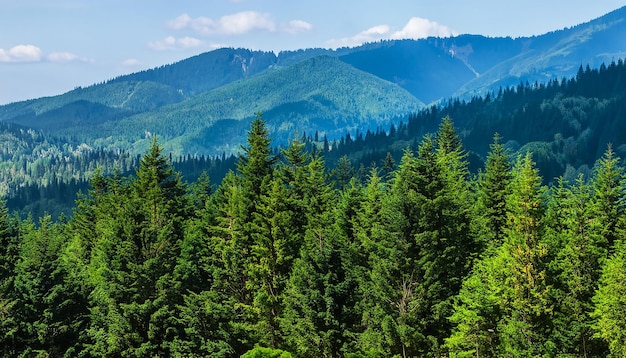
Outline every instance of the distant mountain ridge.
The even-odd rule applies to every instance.
[[[319,133],[332,139],[359,129],[388,126],[395,119],[404,117],[428,104],[454,97],[469,98],[526,82],[532,83],[573,76],[581,65],[596,66],[626,57],[626,6],[599,18],[571,28],[551,32],[540,36],[517,38],[490,38],[478,35],[464,35],[447,38],[382,41],[353,48],[327,49],[307,49],[275,53],[240,49],[221,49],[205,53],[168,65],[119,77],[63,94],[0,106],[0,120],[32,128],[79,143],[97,147],[142,150],[152,134],[160,135],[165,149],[177,154],[200,154],[215,155],[236,152],[244,141],[247,124],[256,112],[263,112],[280,142],[299,133]]]

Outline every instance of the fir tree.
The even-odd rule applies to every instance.
[[[491,149],[487,157],[484,173],[480,174],[477,184],[477,195],[475,216],[478,220],[474,221],[480,226],[475,230],[480,232],[480,239],[483,249],[489,248],[494,249],[500,246],[503,241],[504,233],[507,222],[507,215],[506,198],[508,191],[508,186],[511,180],[511,173],[508,153],[502,144],[500,135],[496,133],[490,146]]]
[[[610,350],[611,356],[618,357],[622,357],[626,355],[626,327],[624,318],[626,316],[626,246],[621,239],[615,243],[614,252],[603,267],[597,291],[593,299],[595,309],[592,316],[596,320],[594,326],[597,335],[607,342]]]
[[[502,299],[503,319],[499,327],[502,352],[509,355],[520,356],[532,356],[546,354],[554,348],[549,340],[549,317],[552,312],[551,289],[546,280],[548,248],[543,240],[545,200],[544,190],[541,186],[541,179],[529,153],[523,157],[519,156],[514,169],[510,196],[507,200],[510,221],[501,251],[505,265]]]

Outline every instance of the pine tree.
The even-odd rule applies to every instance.
[[[597,162],[593,180],[593,187],[594,193],[593,200],[591,204],[595,213],[593,226],[606,241],[607,248],[611,248],[614,242],[622,237],[624,232],[624,219],[625,205],[623,199],[626,194],[625,184],[623,170],[619,165],[620,159],[616,157],[610,144],[602,158]]]
[[[502,144],[500,135],[496,133],[493,139],[485,166],[485,171],[479,177],[477,185],[477,192],[476,209],[474,215],[478,220],[475,221],[479,227],[481,245],[483,249],[489,248],[494,249],[498,247],[503,241],[504,233],[507,222],[506,203],[506,197],[508,193],[508,186],[511,180],[511,173],[508,153]]]
[[[473,199],[469,187],[466,155],[449,117],[442,119],[436,138],[426,136],[418,148],[417,157],[413,157],[410,152],[405,152],[394,181],[392,190],[403,220],[398,221],[400,238],[407,243],[408,270],[404,272],[404,281],[398,287],[403,294],[413,297],[412,315],[420,319],[408,324],[406,332],[412,332],[414,351],[405,354],[437,355],[442,354],[443,339],[449,336],[451,328],[448,318],[453,312],[453,298],[460,290],[462,281],[469,272],[473,258],[477,256],[478,248],[471,229],[471,203]]]
[[[332,190],[325,180],[323,160],[315,156],[309,165],[308,178],[312,191],[307,197],[308,206],[306,231],[299,258],[295,260],[290,278],[284,295],[285,309],[281,325],[284,331],[287,344],[296,355],[306,357],[339,356],[345,352],[357,318],[354,312],[354,291],[356,284],[348,269],[349,254],[347,250],[347,243],[336,226],[332,208],[335,204],[335,198]]]
[[[463,285],[456,299],[453,313],[450,319],[454,326],[451,336],[446,339],[446,347],[451,357],[496,357],[505,355],[500,346],[500,337],[499,326],[503,317],[503,305],[502,296],[504,288],[503,283],[506,278],[503,267],[507,265],[507,256],[500,252],[500,253],[484,257],[474,265],[471,275],[463,281]]]
[[[254,218],[253,244],[251,248],[251,255],[252,259],[247,269],[250,278],[247,284],[254,296],[253,306],[260,313],[255,330],[260,333],[260,343],[271,348],[277,348],[280,342],[281,337],[278,325],[278,319],[282,312],[282,306],[283,292],[294,260],[298,255],[300,242],[293,240],[299,238],[293,233],[294,229],[291,224],[293,214],[289,209],[287,199],[289,195],[288,191],[281,180],[271,180],[269,192],[266,196],[262,196]]]
[[[543,240],[545,200],[544,190],[541,186],[541,179],[528,152],[526,156],[518,158],[515,166],[511,185],[512,191],[507,201],[510,220],[501,252],[506,267],[503,284],[502,301],[503,319],[499,327],[502,350],[505,354],[520,356],[534,356],[548,353],[554,348],[549,340],[549,316],[552,312],[551,288],[546,281],[546,275],[548,248]]]
[[[94,288],[91,295],[92,301],[90,336],[94,343],[89,345],[90,354],[143,354],[156,355],[169,354],[172,342],[178,338],[180,328],[176,324],[174,307],[182,302],[181,293],[169,288],[175,286],[174,271],[183,236],[183,224],[188,208],[185,198],[186,190],[178,174],[174,171],[155,140],[149,151],[142,159],[134,180],[113,189],[104,203],[105,209],[97,222],[96,231],[98,237],[90,265],[94,273]]]
[[[217,325],[221,328],[213,333],[219,333],[223,329],[227,332],[224,341],[230,347],[223,350],[235,352],[231,354],[239,355],[251,349],[255,343],[255,337],[260,332],[255,332],[254,327],[257,317],[253,309],[253,296],[248,287],[249,276],[247,269],[252,251],[252,247],[246,235],[246,222],[248,215],[248,207],[243,188],[243,179],[230,171],[212,196],[211,201],[215,214],[203,214],[208,246],[211,254],[207,269],[211,275],[212,281],[209,293],[203,293],[193,300],[199,304],[206,300],[208,307],[216,306],[216,312],[224,313],[227,320],[227,325],[220,324],[220,316],[203,310],[205,319],[200,321],[201,325],[194,326],[194,332],[206,332],[208,328]],[[218,340],[213,342],[199,333],[195,333],[195,340],[200,340],[207,349],[213,349],[213,344],[222,343]]]
[[[237,165],[237,170],[244,179],[243,184],[246,195],[252,210],[256,201],[262,193],[267,192],[267,187],[273,170],[273,166],[278,159],[272,155],[272,150],[270,146],[271,140],[261,113],[257,113],[257,118],[252,122],[251,127],[248,133],[247,146],[242,147],[243,153],[239,158]]]
[[[13,335],[13,339],[21,345],[20,354],[27,355],[46,352],[47,355],[56,356],[71,355],[80,332],[73,329],[74,313],[77,303],[74,299],[76,293],[65,285],[67,273],[61,262],[61,255],[64,244],[64,237],[61,224],[53,224],[49,215],[39,219],[38,229],[30,219],[21,223],[20,232],[23,236],[19,248],[19,254],[20,258],[15,267],[14,296],[16,300],[14,314],[15,320],[19,322]]]
[[[397,226],[406,220],[400,210],[400,197],[386,192],[376,171],[372,170],[365,192],[365,199],[360,210],[357,214],[356,235],[359,245],[354,251],[366,255],[366,259],[359,269],[360,302],[358,306],[364,330],[359,336],[358,348],[365,353],[385,356],[398,355],[407,356],[415,353],[423,339],[421,333],[415,328],[420,317],[416,314],[421,294],[416,288],[417,279],[415,263],[415,257],[411,256],[412,241],[402,237],[401,232]],[[401,171],[413,166],[415,158],[411,151],[406,151],[400,165]],[[398,172],[395,180],[401,176]],[[396,181],[396,186],[401,184]]]
[[[597,335],[607,342],[610,350],[611,356],[618,357],[622,357],[626,355],[626,322],[623,317],[626,317],[626,246],[622,240],[618,240],[615,244],[614,251],[610,258],[606,262],[602,270],[597,292],[593,298],[595,308],[592,316],[596,321],[594,325]]]
[[[4,356],[17,356],[23,348],[23,343],[16,335],[20,319],[18,315],[19,303],[16,293],[15,288],[16,265],[19,260],[19,252],[20,236],[18,230],[20,226],[16,219],[10,219],[5,201],[0,199],[0,354]]]
[[[559,201],[551,211],[558,211],[558,218],[553,218],[549,225],[557,227],[547,229],[556,237],[549,246],[557,251],[554,259],[553,268],[548,279],[552,281],[559,291],[557,296],[562,298],[552,319],[555,333],[555,340],[558,340],[561,351],[584,356],[605,354],[605,348],[601,343],[592,338],[593,332],[591,325],[593,321],[590,315],[593,309],[591,300],[596,290],[600,274],[601,264],[606,258],[607,254],[606,242],[597,230],[593,230],[590,224],[593,220],[592,199],[592,191],[581,175],[574,185],[569,188],[564,188],[561,182],[555,192],[563,192],[559,195],[553,195],[551,202]]]

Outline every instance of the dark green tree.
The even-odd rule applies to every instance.
[[[475,215],[475,222],[479,227],[475,230],[479,233],[482,249],[490,248],[494,249],[500,246],[503,241],[504,233],[507,222],[507,215],[506,198],[509,190],[508,186],[511,180],[510,158],[507,151],[502,144],[500,135],[496,133],[490,146],[490,151],[487,157],[484,172],[480,174],[477,183],[477,195]]]
[[[109,192],[101,218],[96,225],[97,238],[90,264],[93,275],[93,283],[90,336],[93,343],[88,346],[90,354],[137,355],[162,355],[171,353],[172,345],[181,333],[175,319],[175,306],[183,301],[180,291],[169,289],[175,285],[174,273],[184,232],[183,227],[184,217],[188,215],[188,206],[185,198],[186,188],[165,157],[155,140],[147,154],[142,159],[135,178]]]
[[[410,277],[401,287],[404,292],[415,292],[420,296],[413,309],[419,321],[409,326],[422,336],[413,344],[418,350],[408,354],[433,355],[442,354],[443,339],[449,336],[451,328],[448,318],[453,312],[453,298],[458,294],[463,279],[467,276],[478,251],[477,243],[471,229],[471,203],[473,199],[467,179],[469,175],[466,154],[456,133],[450,117],[442,119],[436,138],[426,136],[418,149],[417,157],[412,159],[410,155],[404,157],[394,181],[393,193],[397,198],[402,216],[400,231],[401,239],[409,244],[409,258],[414,261],[407,266],[414,270]]]
[[[399,210],[399,197],[389,194],[376,171],[372,170],[365,191],[365,197],[356,218],[356,241],[359,245],[353,252],[366,256],[364,262],[356,266],[359,270],[359,291],[360,301],[358,307],[363,328],[358,338],[358,349],[366,354],[385,356],[399,355],[408,356],[417,350],[417,345],[423,337],[416,328],[419,318],[415,313],[421,294],[416,291],[416,276],[415,257],[411,255],[412,242],[402,237],[396,226],[406,220]],[[411,152],[407,151],[400,164],[401,171],[413,165],[415,158]]]
[[[581,175],[573,186],[564,189],[561,182],[551,200],[550,212],[558,210],[558,214],[548,215],[548,234],[555,237],[549,246],[556,251],[549,279],[557,289],[556,296],[562,298],[558,301],[552,321],[554,328],[555,341],[559,341],[560,351],[583,356],[598,356],[606,354],[606,348],[602,342],[593,338],[592,319],[590,315],[593,310],[592,298],[597,288],[601,270],[601,263],[606,260],[608,250],[604,239],[599,230],[593,230],[591,224],[594,220],[592,189]],[[558,204],[551,203],[558,200]]]
[[[73,327],[74,315],[78,303],[74,300],[77,293],[72,290],[72,285],[65,285],[67,273],[62,265],[61,256],[64,244],[64,236],[61,225],[52,223],[50,215],[40,219],[38,227],[30,220],[23,221],[20,228],[22,239],[19,248],[19,254],[20,258],[15,267],[14,296],[16,300],[13,313],[18,324],[12,338],[21,343],[21,349],[17,351],[23,355],[31,355],[39,353],[54,356],[72,355],[80,332]]]
[[[548,264],[547,260],[549,248],[543,238],[544,231],[545,191],[541,184],[541,179],[529,153],[524,156],[519,156],[514,169],[510,196],[507,201],[510,221],[500,255],[504,257],[505,267],[501,308],[503,312],[503,319],[499,327],[502,353],[518,356],[532,356],[548,354],[556,347],[549,341],[550,333],[549,318],[553,310],[553,303],[551,299],[551,288],[548,284],[546,274]]]
[[[451,320],[455,325],[452,335],[445,341],[451,356],[465,357],[482,355],[491,356],[534,356],[546,354],[554,354],[555,344],[550,340],[551,330],[550,318],[553,311],[553,291],[546,276],[549,263],[548,247],[544,238],[545,192],[541,185],[541,179],[529,154],[523,157],[519,156],[514,168],[511,184],[511,191],[507,199],[507,212],[509,222],[506,228],[503,244],[497,248],[493,254],[486,254],[474,267],[472,273],[464,282],[457,299]]]
[[[248,132],[247,145],[242,147],[243,152],[240,156],[237,165],[237,169],[240,175],[244,178],[243,184],[247,200],[248,198],[251,212],[261,194],[267,192],[267,187],[271,178],[273,167],[278,158],[272,155],[271,140],[261,113],[257,113],[257,117],[252,123]]]
[[[16,356],[24,348],[24,344],[16,334],[19,323],[18,311],[19,307],[15,287],[16,265],[19,260],[20,237],[18,230],[20,226],[18,220],[10,218],[8,212],[5,201],[0,199],[0,354],[6,356]]]
[[[333,191],[326,182],[324,162],[318,157],[314,157],[308,166],[307,180],[311,191],[305,198],[308,205],[306,230],[299,257],[294,261],[293,268],[285,291],[284,300],[285,307],[281,324],[289,350],[300,356],[310,357],[329,356],[339,356],[345,352],[357,317],[354,313],[354,290],[356,286],[354,279],[349,273],[347,265],[349,258],[346,242],[335,224],[333,206],[337,203]]]
[[[609,250],[615,241],[622,238],[625,224],[624,220],[625,204],[623,199],[626,194],[626,188],[624,178],[623,168],[619,165],[620,160],[613,151],[611,146],[609,145],[602,158],[597,162],[594,174],[593,183],[593,199],[591,203],[594,212],[593,229],[597,231],[603,237],[606,242],[606,246]]]

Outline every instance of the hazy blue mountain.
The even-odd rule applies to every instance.
[[[480,66],[490,57],[495,56],[489,42],[498,40],[486,39],[482,45],[472,41],[462,42],[454,42],[454,46],[467,48],[465,61],[477,69],[478,75],[455,91],[453,96],[466,96],[470,94],[483,94],[487,91],[518,84],[525,81],[543,83],[555,78],[561,79],[575,75],[581,65],[597,68],[603,63],[608,64],[626,56],[626,6],[595,20],[574,27],[552,32],[541,36],[525,38],[509,39],[509,43],[501,42],[501,54],[507,51],[512,55],[488,66]],[[448,41],[463,40],[463,36]]]
[[[218,154],[237,150],[244,139],[248,121],[258,112],[263,112],[278,137],[283,139],[297,132],[327,134],[330,138],[360,129],[387,125],[393,118],[404,117],[421,106],[454,97],[469,98],[523,83],[545,82],[575,75],[581,65],[595,67],[626,56],[626,7],[584,24],[534,37],[512,38],[490,38],[478,35],[464,35],[448,38],[383,41],[352,48],[287,50],[278,54],[242,49],[220,49],[156,68],[123,76],[58,95],[0,106],[0,120],[34,128],[81,143],[109,148],[144,149],[147,138],[156,133],[167,142],[166,148],[178,153],[197,153]]]

